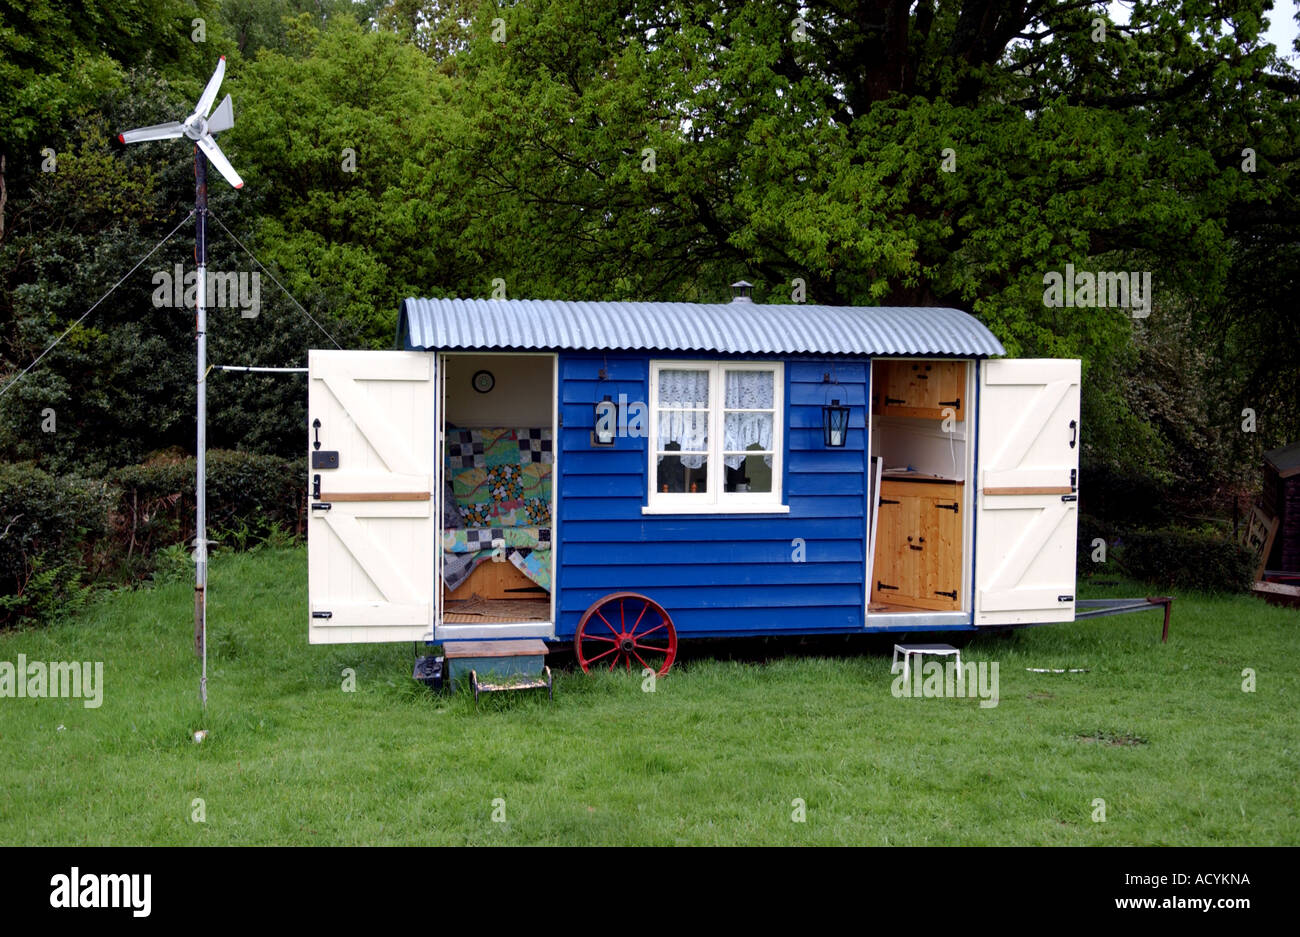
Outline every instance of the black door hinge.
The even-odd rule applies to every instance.
[[[956,601],[957,597],[957,591],[953,590],[949,592],[937,590],[935,590],[934,594],[947,597],[952,599],[952,600]]]
[[[313,619],[332,619],[332,611],[315,611],[311,613]]]
[[[950,510],[955,514],[958,512],[958,503],[956,502],[949,504],[936,504],[937,509]]]
[[[960,402],[960,398],[956,398],[958,399],[947,401],[938,401],[939,406],[950,406],[960,408],[961,404]]]
[[[888,590],[897,591],[899,587],[891,585],[884,584],[883,582],[878,581],[877,585],[877,589],[882,590]]]
[[[311,510],[327,511],[332,509],[332,504],[328,502],[316,502],[311,504]]]
[[[1058,602],[1073,602],[1075,598],[1074,595],[1058,595]]]
[[[881,498],[880,503],[882,505],[892,504],[893,505],[899,504],[900,502],[896,500]]]
[[[895,404],[904,404],[906,401],[903,399],[886,396],[885,399],[885,405],[887,406]]]

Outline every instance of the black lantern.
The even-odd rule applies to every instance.
[[[828,447],[844,447],[848,428],[850,408],[846,406],[841,406],[839,399],[834,399],[822,408],[823,414],[824,443]]]
[[[618,406],[607,393],[602,400],[594,404],[593,444],[603,446],[610,446],[614,445],[618,422]]]

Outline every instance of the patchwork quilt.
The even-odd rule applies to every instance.
[[[550,590],[551,523],[550,510],[553,459],[552,436],[550,428],[449,429],[446,448],[448,473],[455,503],[465,528],[444,530],[443,580],[453,591],[483,561],[509,561],[540,586]]]

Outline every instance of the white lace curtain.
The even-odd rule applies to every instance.
[[[661,450],[669,448],[687,450],[680,458],[685,467],[696,469],[704,464],[708,447],[709,372],[697,370],[665,370],[659,372],[658,403],[659,407],[657,447]],[[724,409],[762,410],[774,408],[774,377],[772,371],[725,371]],[[773,443],[774,412],[727,412],[724,416],[724,450],[743,450],[755,445],[759,448],[771,450]],[[731,454],[723,459],[728,468],[737,469],[746,457]],[[764,455],[764,463],[771,467],[771,455]],[[699,450],[697,454],[689,454],[689,450]]]

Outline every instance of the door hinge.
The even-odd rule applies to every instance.
[[[957,590],[945,591],[935,590],[934,594],[950,598],[956,602],[957,597]]]
[[[885,498],[880,498],[880,505],[895,505],[901,503],[897,500],[887,499]]]
[[[938,401],[939,406],[951,406],[956,408],[960,408],[961,406],[960,398],[956,398],[958,399],[947,401]]]
[[[885,405],[887,406],[895,404],[904,404],[906,401],[903,399],[886,396],[885,399]]]
[[[1058,595],[1058,602],[1073,602],[1075,598],[1074,595]]]
[[[332,619],[332,611],[313,611],[311,617],[314,619]]]
[[[891,585],[884,584],[883,582],[878,581],[877,585],[877,589],[882,590],[888,590],[897,591],[899,587]]]
[[[1062,495],[1060,499],[1064,502],[1076,502],[1078,499],[1078,495],[1072,494],[1067,495]]]
[[[332,504],[328,502],[316,502],[311,504],[311,510],[327,511],[332,509]]]
[[[956,502],[949,504],[936,504],[937,509],[950,510],[955,514],[958,513],[958,503]]]

